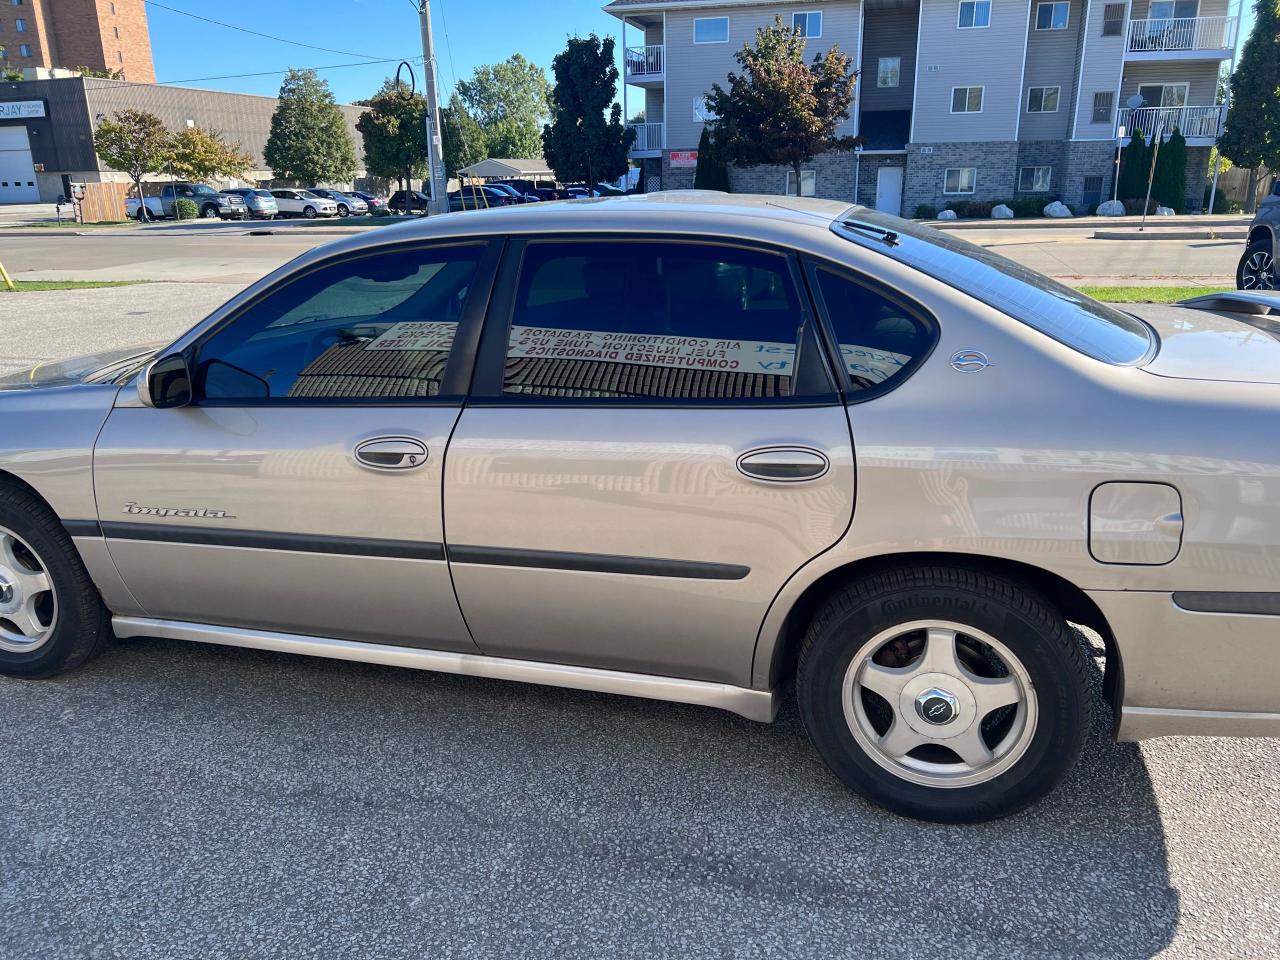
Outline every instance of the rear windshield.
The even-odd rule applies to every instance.
[[[1146,359],[1154,345],[1150,329],[1138,319],[1104,305],[1060,283],[990,251],[948,233],[867,209],[855,208],[832,225],[833,232],[864,247],[875,250],[939,280],[1095,359],[1118,365],[1134,365]],[[885,243],[883,231],[897,233],[897,243]],[[858,230],[856,224],[866,224],[879,230]]]
[[[269,191],[265,190],[256,190],[252,192],[257,196],[265,198],[273,198],[273,195]]]

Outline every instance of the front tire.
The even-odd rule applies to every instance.
[[[307,219],[314,219],[317,215],[317,211],[315,207],[308,205],[303,209],[303,216]]]
[[[939,822],[980,822],[1016,813],[1048,794],[1078,759],[1089,726],[1090,708],[1082,655],[1069,625],[1040,595],[1011,580],[970,570],[941,567],[911,567],[883,572],[851,585],[832,597],[814,619],[802,648],[796,681],[800,712],[809,737],[837,778],[865,797],[902,815]]]
[[[48,677],[78,667],[91,657],[110,634],[109,616],[67,532],[46,505],[27,492],[14,487],[0,486],[0,674],[36,679]]]
[[[350,209],[346,205],[340,204],[337,208],[337,216],[340,218],[347,218],[350,214]]]
[[[201,212],[202,217],[206,219],[216,219],[220,216],[218,208],[212,205],[206,205]]]
[[[1237,290],[1275,290],[1280,284],[1271,244],[1267,239],[1261,239],[1249,244],[1237,267]]]

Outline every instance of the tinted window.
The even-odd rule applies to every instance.
[[[896,381],[930,350],[934,334],[917,315],[872,289],[827,269],[820,268],[815,271],[818,288],[828,320],[836,337],[842,365],[848,374],[851,388],[854,392],[875,388]]]
[[[780,254],[694,243],[592,243],[533,243],[526,252],[519,279],[505,371],[504,393],[559,397],[719,399],[792,397],[797,350],[803,315],[786,258]]]
[[[197,393],[202,398],[220,400],[261,400],[271,398],[319,398],[352,399],[429,397],[437,394],[481,248],[472,246],[375,255],[326,267],[289,283],[252,306],[202,346],[196,364]]]

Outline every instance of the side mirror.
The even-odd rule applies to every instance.
[[[159,409],[185,406],[192,402],[193,396],[191,377],[186,358],[183,354],[172,354],[152,362],[144,371],[138,382],[139,398],[144,405]]]

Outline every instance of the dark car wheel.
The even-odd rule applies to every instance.
[[[201,216],[206,219],[215,219],[219,217],[219,209],[211,204],[203,207],[201,211]]]
[[[0,674],[40,679],[74,668],[87,660],[110,634],[109,616],[67,532],[46,505],[23,489],[0,484]]]
[[[313,219],[318,215],[315,207],[309,205],[303,209],[303,216],[308,219]]]
[[[1277,270],[1270,241],[1263,239],[1249,244],[1238,265],[1237,272],[1237,290],[1273,290],[1278,288]]]
[[[1042,597],[1012,581],[974,571],[941,567],[912,567],[884,572],[849,586],[829,600],[811,623],[800,657],[796,682],[801,716],[810,738],[835,776],[863,796],[902,815],[940,822],[979,822],[1015,813],[1049,793],[1076,762],[1089,726],[1090,708],[1082,655],[1069,625]]]
[[[337,208],[337,214],[339,218],[347,218],[350,214],[350,208],[344,204],[339,204]]]

